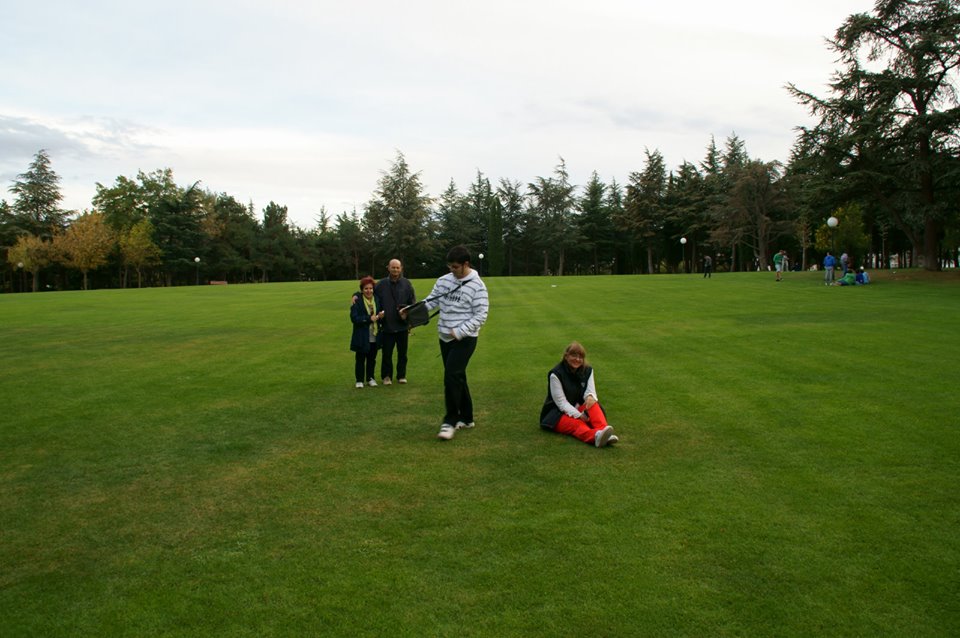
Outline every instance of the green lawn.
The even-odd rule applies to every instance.
[[[409,385],[355,389],[347,307],[355,282],[252,285],[0,295],[0,635],[25,636],[960,636],[960,276],[876,272],[869,287],[824,287],[817,273],[789,273],[780,284],[768,273],[623,277],[488,279],[492,309],[469,370],[478,426],[446,443],[435,438],[443,411],[441,372],[434,324],[412,335]],[[547,373],[571,339],[581,340],[596,371],[598,392],[621,443],[601,450],[537,428]],[[433,282],[417,280],[421,298]]]

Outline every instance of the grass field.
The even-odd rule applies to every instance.
[[[433,324],[412,334],[409,385],[355,389],[347,307],[354,281],[0,295],[0,635],[18,636],[960,636],[960,277],[903,271],[875,274],[875,284],[858,288],[824,287],[817,273],[791,273],[779,284],[767,273],[630,277],[489,279],[491,313],[468,372],[477,408],[477,427],[446,443],[435,438],[442,414],[442,374]],[[537,428],[547,372],[572,338],[586,345],[602,402],[621,439],[617,447],[598,449]],[[421,298],[433,282],[414,281]]]

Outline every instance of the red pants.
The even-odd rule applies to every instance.
[[[604,414],[600,407],[599,403],[595,403],[587,412],[589,418],[588,422],[562,414],[555,428],[556,432],[573,436],[584,442],[592,445],[595,441],[595,436],[597,431],[601,430],[608,425]],[[578,409],[582,411],[582,406],[578,406]]]

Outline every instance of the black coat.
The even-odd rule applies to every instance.
[[[550,390],[550,376],[555,374],[560,381],[567,401],[575,406],[580,405],[584,402],[587,383],[592,372],[592,368],[584,365],[575,371],[571,371],[563,360],[547,373],[547,394],[540,415],[540,426],[545,429],[553,430],[563,413],[553,400]]]
[[[400,307],[412,305],[416,300],[414,289],[409,280],[402,276],[395,282],[391,281],[389,277],[383,278],[376,284],[374,292],[385,314],[380,326],[384,332],[393,333],[399,333],[408,331],[409,327],[406,320],[400,317],[399,312]]]
[[[350,346],[350,351],[366,353],[370,351],[370,331],[372,323],[368,314],[366,308],[362,294],[358,294],[357,301],[352,304],[350,310],[350,315],[353,325],[353,329]],[[376,338],[376,345],[380,345],[382,331],[378,331]],[[374,295],[374,304],[377,313],[381,308]]]

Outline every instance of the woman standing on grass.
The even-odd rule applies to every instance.
[[[542,428],[573,436],[586,443],[601,447],[616,443],[619,439],[614,433],[613,427],[607,424],[605,415],[598,401],[594,381],[593,369],[587,363],[583,346],[575,341],[566,347],[562,360],[548,372],[548,392],[541,411],[540,424]]]
[[[350,349],[356,353],[355,366],[356,388],[363,388],[365,380],[371,387],[377,386],[374,375],[377,353],[381,339],[379,324],[384,315],[374,295],[375,280],[371,277],[367,276],[360,280],[361,295],[358,301],[351,305],[350,312],[353,328]]]

